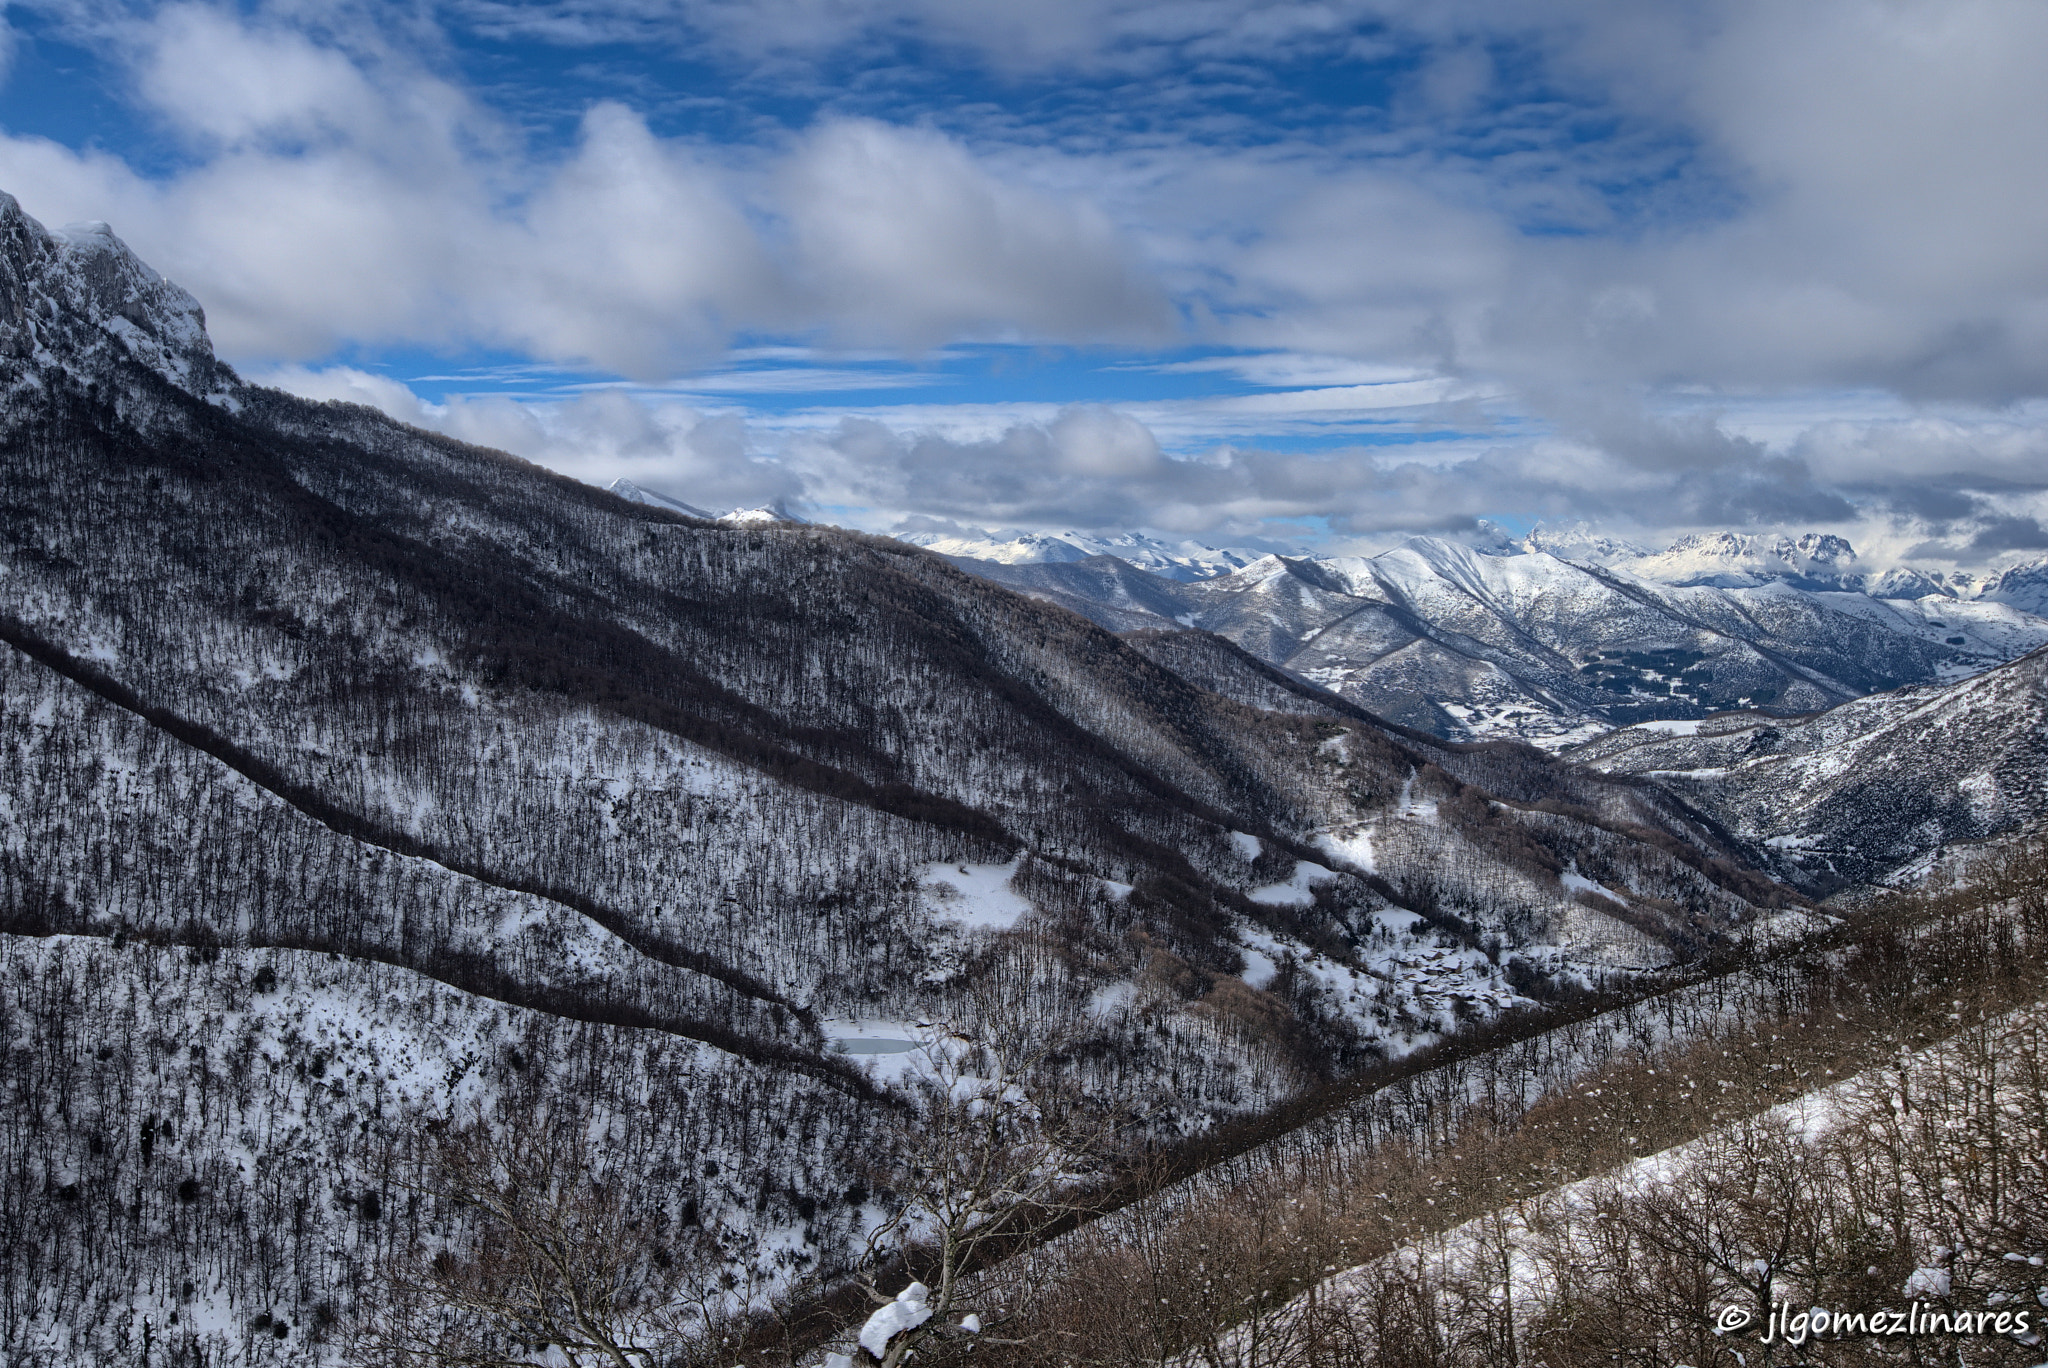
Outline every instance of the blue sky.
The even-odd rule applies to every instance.
[[[55,0],[7,6],[0,104],[0,185],[46,223],[101,218],[206,306],[219,349],[249,375],[320,397],[350,398],[604,482],[622,476],[707,507],[781,500],[853,523],[1155,531],[1232,544],[1366,550],[1408,535],[1578,519],[1645,541],[1707,527],[1843,531],[1874,561],[1992,564],[2048,550],[2048,103],[2031,58],[2048,48],[2048,9],[2028,0],[1673,0],[1209,0],[1167,5],[1118,0],[592,0],[133,4]]]

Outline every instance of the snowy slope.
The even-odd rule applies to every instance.
[[[1975,1138],[1973,1124],[2002,1100],[2008,1152],[2024,1154],[2039,1147],[2038,1087],[1983,1062],[2036,1052],[2048,1027],[2048,1011],[2037,1005],[1995,1019],[1956,1037],[1898,1052],[1882,1065],[1822,1086],[1730,1125],[1423,1237],[1366,1264],[1335,1271],[1283,1305],[1227,1332],[1218,1352],[1190,1353],[1173,1361],[1179,1367],[1259,1360],[1257,1345],[1300,1343],[1312,1317],[1327,1339],[1348,1314],[1372,1325],[1372,1303],[1389,1285],[1437,1291],[1413,1299],[1441,1316],[1446,1339],[1463,1327],[1445,1304],[1469,1288],[1528,1345],[1572,1315],[1566,1298],[1586,1297],[1584,1270],[1607,1262],[1613,1251],[1612,1223],[1655,1195],[1669,1222],[1641,1244],[1691,1262],[1688,1274],[1715,1285],[1708,1306],[1753,1306],[1757,1279],[1770,1289],[1767,1304],[1803,1314],[1817,1302],[1848,1315],[1913,1304],[1916,1311],[2007,1310],[2007,1355],[1986,1361],[2033,1364],[2041,1351],[2041,1308],[2048,1307],[2048,1281],[2036,1226],[2002,1217],[1998,1182],[1959,1197],[1931,1182],[1894,1203],[1890,1241],[1841,1250],[1841,1231],[1814,1220],[1818,1248],[1763,1244],[1761,1222],[1744,1229],[1724,1194],[1733,1190],[1775,1216],[1774,1201],[1806,1212],[1826,1199],[1811,1186],[1842,1181],[1857,1159],[1857,1132],[1884,1132],[1898,1146],[1884,1157],[1913,1179],[1948,1170],[2024,1183],[2027,1172]],[[1970,1096],[1964,1106],[1938,1104],[1931,1126],[1886,1126],[1915,1093]],[[1670,1240],[1673,1226],[1691,1235],[1701,1227],[1671,1218],[1673,1193],[1722,1222],[1706,1239]],[[1763,1316],[1730,1315],[1716,1322],[1712,1338],[1754,1343],[1768,1328]],[[1858,1265],[1867,1269],[1860,1292],[1884,1300],[1844,1305],[1830,1297]],[[1629,1274],[1647,1283],[1670,1272],[1645,1257]],[[1805,1329],[1771,1328],[1772,1340],[1801,1348]],[[1660,1329],[1682,1344],[1691,1328],[1676,1317]],[[1868,1337],[1839,1331],[1814,1337],[1817,1344]],[[1893,1268],[1892,1281],[1877,1283],[1875,1257]],[[1963,1248],[1959,1230],[1988,1241],[1988,1247]]]
[[[1646,558],[1614,558],[1616,568],[1567,560],[1541,549],[1503,556],[1428,537],[1373,557],[1295,559],[1269,555],[1227,575],[1178,585],[1105,558],[1060,565],[960,561],[974,572],[1069,608],[1116,630],[1198,628],[1219,634],[1257,657],[1395,721],[1451,738],[1514,737],[1550,747],[1573,744],[1616,724],[1750,706],[1790,713],[1818,710],[1880,689],[1963,678],[2048,643],[2048,621],[2008,602],[1931,591],[1919,598],[1877,597],[1856,590],[1849,572],[1825,579],[1854,555],[1839,539],[1809,538],[1757,547],[1755,538],[1707,542],[1652,568],[1701,583],[1666,583],[1618,567],[1643,567]]]
[[[1182,583],[1228,573],[1259,559],[1259,552],[1228,548],[1217,548],[1193,541],[1168,542],[1133,532],[1101,537],[1076,532],[999,534],[970,530],[956,534],[923,532],[899,534],[899,539],[951,558],[1007,565],[1058,565],[1098,556],[1115,556],[1130,566]]]
[[[1571,757],[1610,772],[1645,775],[1709,812],[1791,880],[1817,892],[1886,877],[1955,843],[1977,841],[2030,827],[2048,817],[2048,651],[2036,651],[2012,663],[1946,687],[1924,686],[1870,696],[1808,718],[1773,718],[1750,713],[1711,717],[1684,731],[1650,725],[1612,732],[1570,753]]]
[[[282,1003],[312,1004],[368,1041],[343,1094],[423,1103],[414,1076],[459,1065],[422,1033],[462,1045],[515,1012],[613,1087],[637,1088],[636,1050],[695,1062],[710,1120],[655,1117],[631,1145],[674,1156],[725,1126],[753,1137],[721,1176],[758,1216],[729,1226],[733,1259],[844,1255],[858,1137],[873,1131],[889,1078],[836,1047],[820,1023],[947,1019],[1003,992],[1007,1028],[1082,1033],[1058,1065],[1082,1090],[1131,1103],[1159,1139],[1201,1131],[1522,1001],[1688,956],[1790,899],[1664,794],[1525,753],[1458,750],[1401,732],[1246,658],[1138,646],[893,540],[753,518],[709,524],[668,503],[613,495],[375,414],[246,386],[210,361],[195,306],[98,230],[60,239],[8,204],[0,263],[0,497],[20,513],[0,529],[0,950],[31,968],[3,1030],[60,1050],[39,1078],[63,1077],[74,1041],[127,1058],[154,1040],[200,1045],[207,1073],[176,1081],[213,1130],[175,1129],[222,1195],[259,1183],[278,1210],[321,1210],[280,1253],[253,1224],[209,1235],[224,1265],[263,1267],[306,1317],[336,1280],[365,1296],[378,1250],[344,1237],[324,1170],[268,1159],[267,1136],[305,1127],[280,1156],[337,1154],[336,1181],[357,1182],[353,1140],[399,1120],[382,1106],[312,1107],[272,1075],[292,1026],[236,997],[266,967]],[[131,1173],[89,1166],[52,1187],[40,1143],[7,1150],[0,1185],[54,1241],[43,1309],[10,1322],[9,1362],[68,1324],[111,1336],[162,1306],[170,1254],[116,1288],[95,1282],[90,1214],[129,1204]],[[227,1329],[276,1312],[231,1277],[205,1303],[230,1363],[291,1352]],[[46,946],[87,944],[84,979],[122,1005],[113,1018],[47,962]],[[162,988],[166,964],[214,966],[220,981]],[[0,1094],[9,1126],[54,1094]],[[1329,576],[1308,598],[1341,609],[1357,600]],[[213,1054],[215,1029],[256,1043]],[[83,1128],[62,1143],[98,1156]]]

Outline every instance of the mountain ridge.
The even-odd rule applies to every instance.
[[[1418,538],[1375,557],[1264,557],[1228,575],[1190,582],[1169,581],[1106,558],[1032,566],[959,561],[973,572],[1060,604],[1116,630],[1200,629],[1218,632],[1265,661],[1382,715],[1448,738],[1510,736],[1552,746],[1575,745],[1595,729],[1650,717],[1694,717],[1742,705],[1806,712],[1886,688],[1968,676],[2048,642],[2048,621],[1991,597],[1878,598],[1856,591],[1799,588],[1783,578],[1738,586],[1663,584],[1619,568],[1564,560],[1540,550],[1501,556],[1433,538]],[[1842,559],[1847,545],[1815,540],[1816,550]]]

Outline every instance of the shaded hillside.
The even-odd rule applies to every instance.
[[[0,944],[11,986],[0,1035],[36,1056],[33,1090],[9,1094],[11,1200],[70,1302],[38,1302],[36,1278],[9,1283],[8,1353],[76,1328],[108,1354],[177,1308],[190,1353],[289,1354],[236,1331],[268,1299],[367,1276],[344,1193],[386,1182],[378,1145],[457,1104],[502,1111],[566,1088],[595,1099],[624,1153],[730,1153],[689,1216],[764,1279],[842,1259],[858,1217],[856,1140],[902,1100],[836,1043],[995,995],[1019,1030],[1060,1028],[1067,1080],[1142,1117],[1150,1139],[1205,1129],[1513,1006],[1687,958],[1798,900],[1744,866],[1716,829],[1649,784],[1598,777],[1521,747],[1445,747],[1201,642],[1134,647],[1073,613],[1011,593],[903,544],[815,527],[709,525],[349,407],[247,387],[211,358],[195,304],[102,233],[56,238],[0,201],[0,337],[0,757]],[[320,1013],[352,1061],[342,1107],[294,1091]],[[218,1233],[272,1207],[302,1212],[290,1250]],[[130,1155],[137,1112],[175,1120],[176,1164]],[[640,1083],[677,1076],[699,1091],[689,1108],[636,1112]],[[47,1089],[90,1055],[92,1085],[52,1106]],[[87,1225],[131,1208],[132,1238],[108,1247]],[[180,1235],[179,1212],[205,1196],[211,1235]],[[533,1040],[571,1053],[531,1075]],[[271,1162],[328,1152],[329,1174]]]
[[[1945,847],[2027,830],[2048,815],[2048,652],[2040,651],[1961,683],[1874,695],[1813,716],[1781,719],[1737,712],[1692,723],[1655,724],[1614,732],[1572,752],[1572,757],[1604,771],[1645,776],[1714,816],[1784,878],[1818,894],[1908,873]]]

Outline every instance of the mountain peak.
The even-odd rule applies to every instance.
[[[1519,543],[1520,548],[1530,553],[1545,553],[1566,561],[1604,565],[1652,554],[1646,547],[1601,534],[1587,522],[1576,521],[1557,524],[1539,523]]]
[[[1616,560],[1614,566],[1642,578],[1675,586],[1752,587],[1779,581],[1810,590],[1860,590],[1862,580],[1854,568],[1857,556],[1852,544],[1838,535],[1809,532],[1795,538],[1780,534],[1754,534],[1723,531],[1682,536],[1661,553]]]
[[[81,375],[99,370],[106,360],[124,356],[190,393],[203,395],[217,388],[221,370],[215,358],[200,304],[187,292],[149,267],[103,222],[78,223],[53,232],[25,212],[12,196],[0,191],[0,355]]]
[[[1070,563],[1101,555],[1114,556],[1137,568],[1175,581],[1189,582],[1232,573],[1260,560],[1261,552],[1234,548],[1217,548],[1190,540],[1171,543],[1134,531],[1098,536],[1071,530],[1059,532],[992,532],[975,528],[895,533],[896,538],[948,557],[1017,565]]]
[[[710,521],[716,519],[716,515],[665,495],[643,488],[621,477],[608,486],[608,491],[625,500],[663,508],[691,517]]]
[[[2011,567],[2004,571],[1982,596],[2033,614],[2048,616],[2048,557]]]
[[[790,511],[782,499],[763,506],[731,509],[723,513],[714,513],[663,494],[643,488],[621,477],[607,487],[609,492],[625,500],[662,508],[694,518],[735,526],[765,525],[780,522],[803,523],[807,520]]]

